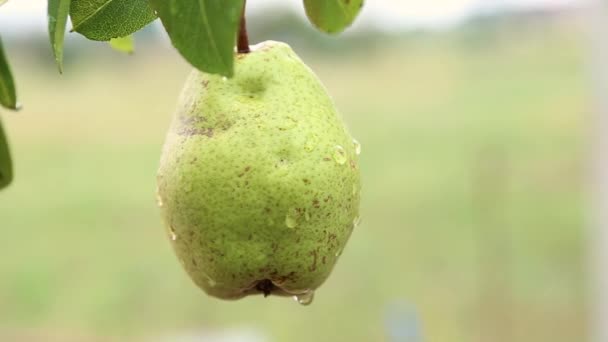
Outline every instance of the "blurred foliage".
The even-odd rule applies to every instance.
[[[362,209],[363,218],[330,279],[317,293],[314,305],[302,308],[290,299],[257,297],[228,303],[206,297],[184,274],[164,237],[154,197],[155,175],[160,150],[179,90],[190,68],[168,44],[154,44],[156,35],[145,32],[137,36],[140,48],[132,58],[111,52],[106,46],[71,38],[67,42],[65,76],[58,78],[50,57],[41,62],[38,44],[12,40],[15,75],[21,83],[23,112],[3,117],[15,152],[18,177],[12,186],[0,194],[1,231],[0,248],[0,340],[41,341],[157,340],[163,336],[251,329],[275,341],[382,341],[396,334],[388,329],[407,319],[427,341],[541,341],[566,342],[586,340],[585,283],[583,238],[585,201],[582,189],[585,117],[588,105],[580,27],[574,14],[538,17],[533,24],[521,25],[501,20],[468,25],[451,32],[393,34],[365,33],[346,35],[337,40],[315,34],[296,19],[278,15],[259,21],[265,24],[252,28],[253,40],[277,39],[289,42],[324,82],[363,148],[361,159],[364,185]]]
[[[364,0],[303,0],[303,1],[307,16],[313,25],[322,31],[332,34],[336,34],[343,31],[346,27],[350,26],[357,16],[364,4]]]

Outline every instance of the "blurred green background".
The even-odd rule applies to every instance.
[[[252,25],[252,41],[275,39],[288,41],[319,76],[334,99],[352,133],[362,144],[361,162],[363,175],[362,219],[329,280],[318,290],[313,305],[302,307],[290,299],[253,297],[230,303],[210,298],[196,288],[180,267],[164,235],[155,201],[155,174],[161,148],[177,97],[190,68],[160,36],[159,26],[138,34],[136,55],[125,56],[100,43],[87,42],[71,35],[67,44],[66,75],[57,75],[44,35],[7,37],[6,43],[24,108],[20,113],[1,113],[15,156],[16,182],[0,195],[0,341],[436,341],[465,342],[538,341],[569,342],[586,340],[586,275],[584,261],[585,196],[583,186],[587,142],[584,138],[590,99],[586,81],[584,36],[580,17],[574,12],[485,16],[448,31],[393,33],[365,31],[335,38],[324,37],[298,18],[281,15]]]

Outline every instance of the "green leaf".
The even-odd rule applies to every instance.
[[[332,34],[336,34],[342,31],[347,27],[351,25],[363,6],[364,0],[304,0],[304,4],[307,15],[310,21],[321,31]]]
[[[1,6],[7,2],[9,0],[0,0],[0,6]]]
[[[13,170],[12,163],[9,151],[7,140],[3,130],[1,120],[0,122],[0,189],[2,189],[9,185],[12,181],[13,177]]]
[[[156,19],[156,16],[149,5],[148,0],[71,0],[70,15],[73,25],[73,30],[92,40],[103,41],[107,41],[114,38],[127,36],[137,31]]]
[[[1,105],[9,109],[17,110],[18,108],[16,97],[16,93],[13,78],[3,48],[1,39],[0,41],[0,105]]]
[[[48,28],[50,41],[55,59],[60,73],[63,73],[63,50],[65,31],[70,4],[70,0],[48,0]]]
[[[132,54],[134,51],[134,39],[132,35],[131,35],[124,37],[114,38],[109,41],[109,45],[114,49],[120,52],[123,52],[128,54]]]
[[[234,51],[236,40],[236,34],[240,20],[241,13],[245,0],[150,0],[151,4],[158,14],[175,47],[188,62],[201,71],[219,74],[230,77],[233,73]]]

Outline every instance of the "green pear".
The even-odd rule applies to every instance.
[[[252,294],[297,296],[303,304],[310,302],[313,292],[327,279],[359,219],[360,175],[358,162],[359,144],[350,136],[325,89],[313,73],[285,43],[269,41],[252,47],[251,53],[236,55],[234,78],[229,78],[193,71],[186,82],[163,149],[158,176],[158,201],[168,236],[181,263],[193,281],[209,295],[224,299],[236,299]]]

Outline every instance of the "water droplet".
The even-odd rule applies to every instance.
[[[316,135],[313,135],[309,136],[304,146],[305,151],[310,152],[312,152],[315,148],[318,143],[318,136]]]
[[[215,287],[217,284],[218,283],[214,280],[210,278],[208,278],[207,281],[210,287]]]
[[[293,299],[300,304],[304,306],[310,305],[313,301],[314,297],[314,291],[312,290],[307,290],[307,291],[297,295],[293,296]]]
[[[171,225],[170,228],[170,237],[172,241],[176,241],[177,239],[177,234],[176,234],[174,229]]]
[[[298,123],[297,119],[294,118],[290,116],[288,116],[279,122],[278,128],[281,130],[290,130],[296,127],[297,127]]]
[[[307,211],[305,211],[304,216],[305,220],[308,221],[309,221],[311,217],[309,212]]]
[[[159,192],[159,190],[157,186],[156,194],[156,198],[158,207],[161,208],[162,208],[164,204],[161,196]]]
[[[223,76],[222,79],[222,81],[226,82],[228,79],[227,77]]]
[[[358,188],[357,184],[353,184],[352,187],[352,194],[355,195],[358,193]]]
[[[355,151],[356,155],[359,155],[361,152],[361,144],[355,139],[353,139],[353,144]]]
[[[359,225],[361,222],[361,218],[358,214],[353,220],[353,228],[359,226]]]
[[[339,257],[342,253],[342,249],[339,249],[337,252],[336,250],[335,257]]]
[[[288,228],[295,228],[297,225],[297,219],[295,215],[293,213],[294,210],[289,210],[287,214],[285,219],[285,223]]]
[[[347,160],[346,155],[346,153],[343,147],[339,145],[336,145],[334,148],[334,152],[333,157],[336,162],[341,165],[345,164]]]

